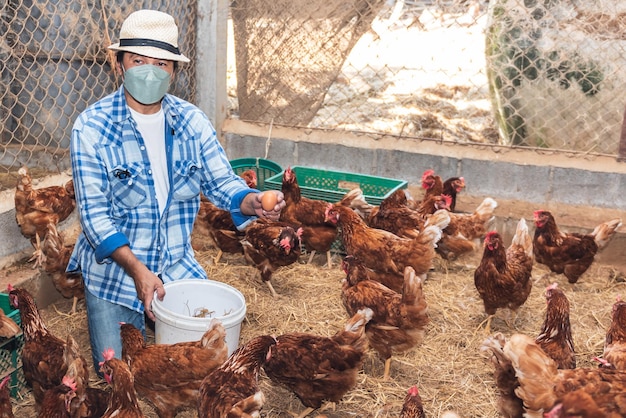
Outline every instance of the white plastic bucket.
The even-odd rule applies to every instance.
[[[235,288],[227,284],[211,280],[199,279],[185,279],[163,284],[167,294],[162,302],[155,297],[152,303],[153,312],[156,318],[155,325],[155,343],[160,344],[169,344],[188,341],[198,341],[207,330],[212,318],[216,318],[221,321],[226,331],[226,340],[229,355],[238,347],[241,325],[246,313],[246,304],[244,296]],[[204,316],[198,317],[203,312]]]

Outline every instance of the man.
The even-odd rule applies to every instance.
[[[104,349],[113,348],[117,356],[121,356],[120,322],[132,323],[145,334],[145,314],[154,321],[151,304],[155,295],[162,301],[165,296],[164,283],[185,278],[207,278],[206,273],[194,257],[190,237],[199,206],[201,192],[220,207],[231,211],[235,223],[241,230],[258,215],[277,221],[285,203],[281,192],[267,191],[277,194],[277,204],[268,212],[262,209],[261,200],[264,193],[249,188],[239,176],[235,175],[206,115],[194,105],[166,93],[179,63],[190,62],[178,49],[178,29],[172,16],[154,10],[140,10],[128,16],[121,27],[120,41],[108,47],[117,53],[116,69],[124,78],[123,87],[88,107],[77,119],[73,128],[70,147],[73,177],[82,232],[78,239],[67,270],[82,273],[85,283],[85,297],[93,360],[97,371]]]

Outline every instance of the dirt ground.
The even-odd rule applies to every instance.
[[[484,330],[485,313],[473,283],[473,273],[481,255],[478,251],[452,264],[438,260],[424,285],[431,320],[423,344],[393,358],[390,381],[382,380],[383,363],[372,350],[368,352],[356,386],[341,402],[321,412],[317,411],[309,415],[334,418],[361,417],[398,417],[406,390],[413,385],[418,385],[428,417],[438,417],[446,410],[454,410],[462,417],[497,417],[496,398],[491,366],[481,355],[479,347],[487,335]],[[212,279],[231,284],[243,293],[247,302],[247,315],[242,325],[240,342],[244,342],[257,335],[303,332],[329,336],[338,331],[348,318],[340,299],[342,273],[339,268],[340,255],[335,255],[333,269],[325,267],[325,257],[316,254],[311,265],[306,264],[307,256],[303,256],[301,262],[277,271],[272,281],[279,296],[274,300],[256,274],[256,270],[246,265],[240,255],[225,255],[217,265],[213,264],[214,249],[208,248],[196,254]],[[611,308],[616,296],[626,291],[623,270],[607,264],[596,263],[577,284],[571,285],[562,277],[548,276],[545,268],[536,264],[533,271],[534,286],[531,295],[513,320],[506,311],[499,311],[492,324],[492,332],[500,331],[507,335],[518,332],[535,335],[539,332],[545,311],[544,287],[556,280],[571,302],[571,320],[579,366],[591,365],[591,357],[601,355],[605,332],[609,324]],[[84,304],[80,301],[77,315],[67,316],[71,301],[61,299],[56,303],[41,310],[45,320],[53,334],[64,337],[69,333],[77,339],[85,355],[89,356]],[[273,385],[262,373],[260,383],[267,400],[261,417],[289,418],[289,411],[302,411],[304,406],[286,389]],[[13,404],[16,417],[35,417],[31,394]],[[157,417],[150,405],[141,402],[147,417]],[[188,411],[177,415],[182,418],[196,417],[195,411]],[[103,382],[95,380],[93,384],[105,386]]]

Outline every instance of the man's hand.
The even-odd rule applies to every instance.
[[[268,190],[260,193],[251,193],[245,198],[250,198],[249,202],[255,215],[262,217],[267,218],[274,221],[278,221],[280,217],[281,210],[286,206],[283,193],[279,191],[272,190]],[[273,208],[269,210],[263,209],[263,199],[265,195],[270,193],[275,194],[275,198],[276,202]]]
[[[137,277],[133,276],[138,297],[143,302],[146,315],[154,322],[156,319],[152,310],[152,303],[156,292],[158,299],[162,301],[166,293],[164,289],[163,284],[157,276],[146,268],[144,273]]]
[[[138,297],[144,305],[145,312],[150,319],[155,321],[156,319],[152,311],[152,303],[155,292],[159,300],[164,300],[165,292],[162,282],[157,275],[152,272],[142,263],[138,260],[132,251],[129,246],[122,246],[114,251],[111,255],[114,260],[122,266],[133,279]]]

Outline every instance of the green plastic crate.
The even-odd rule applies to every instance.
[[[0,337],[0,381],[3,380],[6,376],[10,375],[9,385],[11,396],[17,400],[21,400],[29,390],[27,387],[22,367],[22,358],[21,356],[24,343],[24,338],[22,332],[16,336],[9,339],[4,339]],[[10,304],[8,294],[4,293],[0,293],[0,307],[7,316],[12,319],[21,327],[21,320],[18,309],[13,308]]]
[[[291,168],[295,172],[302,196],[313,199],[322,200],[333,203],[342,199],[347,192],[355,188],[360,187],[368,204],[378,205],[387,197],[397,190],[407,188],[409,182],[401,180],[346,172],[324,170],[299,166],[295,166]],[[276,175],[265,180],[265,189],[281,190],[283,171]]]
[[[249,169],[254,169],[257,174],[257,188],[262,191],[265,190],[265,181],[271,177],[282,171],[282,167],[273,161],[261,158],[242,158],[231,160],[230,163],[233,168],[234,172],[238,175]]]

